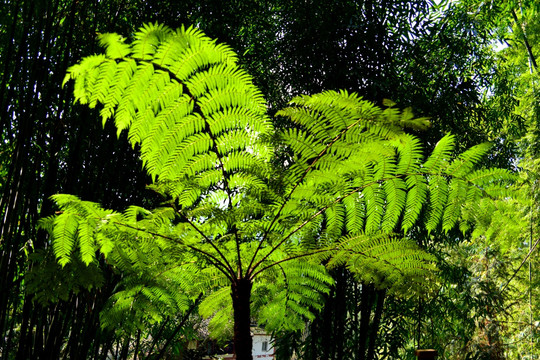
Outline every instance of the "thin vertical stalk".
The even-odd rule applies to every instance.
[[[138,356],[139,349],[140,345],[141,331],[141,329],[138,329],[136,339],[135,347],[134,351],[133,360],[137,360]]]
[[[523,41],[527,51],[529,60],[531,67],[531,72],[533,71],[532,70],[536,71],[537,69],[537,63],[533,53],[532,48],[530,44],[526,35],[524,26],[519,20],[515,11],[516,10],[512,10],[512,16],[516,24],[516,25],[520,30],[521,36],[522,34]]]

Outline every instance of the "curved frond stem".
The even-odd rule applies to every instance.
[[[224,255],[209,237],[203,232],[188,218],[183,214],[180,213],[183,219],[187,221],[189,225],[205,239],[220,256],[223,260],[223,262],[204,251],[200,249],[194,247],[190,245],[184,245],[189,248],[202,253],[207,254],[213,257],[215,261],[216,261],[227,270],[229,271],[228,275],[224,270],[220,268],[220,272],[221,271],[232,281],[236,274],[234,270],[227,260],[227,259]]]
[[[263,267],[250,275],[250,280],[252,280],[259,274],[270,268],[274,267],[275,266],[279,266],[283,272],[283,268],[279,265],[281,264],[290,261],[298,259],[312,256],[318,254],[326,252],[335,251],[338,249],[334,247],[332,247],[330,248],[319,249],[311,252],[305,253],[300,254],[283,259],[275,262]]]
[[[307,225],[314,219],[323,213],[329,208],[340,202],[346,198],[372,185],[386,181],[392,179],[399,178],[407,176],[406,174],[401,174],[395,176],[371,182],[365,184],[356,188],[352,191],[347,194],[336,199],[329,204],[321,208],[288,234],[266,254],[263,258],[253,265],[253,268],[250,268],[251,273],[262,263],[274,252],[280,247],[293,235],[299,231]],[[257,271],[258,274],[261,271]],[[254,256],[257,254],[255,252]]]
[[[215,245],[210,241],[211,244],[214,248],[223,258],[226,262],[223,262],[208,252],[198,248],[192,245],[184,244],[180,244],[186,247],[207,257],[210,262],[211,263],[228,278],[232,280],[231,274],[235,274],[233,273],[231,268],[223,255]],[[178,243],[178,240],[165,235],[153,232],[147,230],[123,223],[118,222],[114,222],[115,225],[119,225],[125,227],[135,230],[147,233],[147,234],[169,240],[175,243]],[[199,232],[205,239],[210,240],[201,232],[195,226],[195,230]]]
[[[260,241],[253,255],[247,270],[247,276],[250,276],[253,270],[258,266],[259,262],[252,268],[257,255],[278,219],[294,192],[317,163],[329,150],[334,144],[338,141],[352,128],[362,121],[362,118],[357,120],[344,129],[337,135],[330,142],[316,157],[304,172],[301,177],[287,195],[286,195],[282,204],[275,215]],[[279,243],[278,248],[286,240]],[[313,218],[319,215],[319,213],[313,217]],[[306,224],[313,219],[311,218]],[[292,233],[286,237],[287,239]],[[303,223],[302,227],[306,225]]]

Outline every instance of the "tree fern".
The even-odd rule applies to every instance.
[[[294,98],[290,106],[276,114],[290,122],[279,132],[274,131],[262,95],[237,63],[236,55],[225,45],[217,44],[195,28],[170,29],[158,24],[147,24],[137,32],[131,44],[118,34],[102,34],[99,38],[106,54],[90,56],[70,68],[63,84],[73,79],[76,101],[100,108],[103,123],[112,118],[119,133],[125,130],[132,145],[139,146],[142,163],[154,181],[151,187],[164,194],[168,201],[160,208],[148,210],[131,206],[121,214],[67,195],[54,197],[62,213],[44,222],[51,233],[56,256],[65,265],[78,249],[83,261],[90,264],[98,250],[110,263],[126,273],[125,288],[111,300],[113,312],[148,310],[147,321],[158,321],[164,312],[185,310],[185,300],[205,294],[200,310],[211,319],[216,331],[225,331],[232,315],[237,359],[250,359],[249,317],[258,317],[270,327],[295,326],[313,317],[332,281],[320,264],[348,266],[362,281],[402,290],[425,279],[433,270],[432,259],[406,235],[414,225],[423,225],[429,230],[453,228],[464,210],[487,194],[493,196],[508,194],[506,186],[513,176],[502,170],[480,170],[476,168],[488,145],[480,145],[454,159],[453,136],[444,136],[424,162],[419,139],[404,132],[404,127],[423,129],[429,125],[426,119],[413,117],[410,109],[379,108],[353,93],[332,91]],[[178,298],[171,289],[181,289],[187,296]],[[276,152],[284,154],[282,163],[273,158]]]

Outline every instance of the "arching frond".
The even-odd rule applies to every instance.
[[[488,151],[491,147],[491,143],[484,143],[475,146],[469,149],[460,155],[451,163],[446,171],[450,174],[456,177],[461,177],[467,174],[484,158]]]
[[[448,184],[447,180],[444,176],[438,175],[433,175],[428,178],[429,190],[430,199],[429,206],[429,216],[426,225],[427,231],[432,231],[436,229],[440,223],[443,217],[445,207],[447,203],[448,197]]]
[[[448,134],[441,139],[436,145],[431,154],[423,165],[423,167],[427,172],[434,173],[438,173],[447,166],[452,156],[452,152],[454,151],[454,144],[455,138],[452,134]]]
[[[78,252],[81,259],[87,265],[95,260],[95,254],[98,249],[96,241],[96,232],[103,224],[103,219],[113,216],[113,211],[102,209],[98,204],[86,201],[82,201],[72,195],[67,195],[59,194],[52,197],[61,210],[60,214],[44,223],[44,228],[47,229],[52,236],[52,242],[55,255],[62,267],[69,263],[73,253]]]
[[[423,159],[423,147],[419,139],[408,134],[405,134],[395,141],[398,154],[398,159],[396,172],[400,174],[405,174],[417,172],[420,166]]]
[[[54,224],[54,231],[53,233],[55,252],[59,262],[63,266],[69,262],[77,237],[77,232],[79,225],[78,217],[74,214],[61,214],[56,217]],[[87,243],[83,245],[87,245]]]
[[[434,257],[418,247],[413,240],[400,238],[393,235],[374,235],[358,234],[344,237],[340,242],[338,251],[334,254],[327,266],[331,267],[345,265],[362,280],[368,283],[373,283],[378,287],[386,287],[397,292],[402,292],[420,285],[430,276],[434,275]]]
[[[428,190],[426,177],[420,174],[412,174],[406,177],[407,190],[407,194],[405,206],[403,213],[402,230],[406,232],[413,227],[418,220],[427,198]]]
[[[107,49],[104,55],[88,57],[69,69],[64,83],[71,79],[75,79],[75,99],[92,107],[101,104],[103,121],[113,117],[118,131],[128,130],[128,137],[133,145],[140,143],[142,163],[154,179],[177,182],[185,178],[200,177],[221,168],[221,179],[227,183],[229,176],[237,172],[253,172],[254,164],[261,167],[272,153],[271,148],[260,140],[263,135],[272,132],[272,126],[265,114],[266,107],[260,91],[252,84],[251,77],[236,65],[236,55],[227,46],[219,45],[195,28],[182,28],[174,31],[160,24],[146,24],[136,33],[134,41],[128,45],[118,34],[102,34],[99,43]],[[200,196],[199,191],[192,196],[182,198],[186,205],[194,204],[193,198]],[[170,193],[178,199],[181,191],[176,190]]]

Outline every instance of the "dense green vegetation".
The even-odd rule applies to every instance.
[[[57,1],[3,1],[0,19],[0,131],[0,213],[3,219],[0,228],[0,355],[7,359],[194,358],[197,351],[187,351],[187,342],[206,332],[221,341],[234,338],[238,359],[250,359],[249,321],[254,320],[275,334],[277,358],[326,359],[412,359],[415,348],[436,348],[443,359],[522,359],[538,357],[537,198],[539,104],[537,92],[538,6],[535,2],[466,0],[433,4],[429,1],[253,1],[249,2],[101,1]],[[214,42],[192,27],[174,32],[185,24],[201,28]]]

